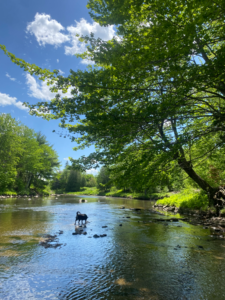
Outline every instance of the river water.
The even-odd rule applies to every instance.
[[[84,196],[88,203],[79,203],[79,198],[74,196],[62,196],[41,199],[37,198],[29,200],[27,198],[0,200],[0,299],[92,299],[117,300],[146,299],[159,300],[191,299],[195,300],[202,299],[225,300],[225,240],[211,237],[209,229],[204,229],[200,226],[195,226],[182,221],[176,222],[155,222],[156,218],[169,218],[169,216],[161,216],[150,211],[152,203],[146,201]],[[74,222],[76,211],[87,214],[88,222],[83,230],[86,234],[72,235],[75,231]],[[56,240],[48,245],[54,245],[58,242],[59,247],[44,247],[40,243],[44,241],[47,235],[56,235]],[[99,235],[106,234],[105,237],[93,238],[95,234]],[[141,208],[141,210],[131,210],[131,208]],[[82,229],[78,226],[76,230]]]

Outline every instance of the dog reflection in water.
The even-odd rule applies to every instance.
[[[86,224],[88,216],[85,214],[81,214],[79,211],[76,213],[75,224],[76,225],[77,220],[79,225],[82,220],[82,225],[84,220],[85,221],[85,225]]]

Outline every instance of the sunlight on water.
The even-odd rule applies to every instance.
[[[148,299],[157,300],[192,299],[225,300],[225,276],[223,272],[225,265],[225,241],[210,237],[210,231],[199,226],[194,226],[184,222],[156,222],[155,219],[168,217],[155,214],[151,211],[151,202],[125,199],[86,197],[87,202],[79,204],[79,198],[72,196],[62,196],[57,199],[52,198],[30,200],[20,199],[0,200],[0,299],[90,299],[119,300]],[[88,215],[88,221],[86,225],[74,225],[75,217],[77,210]]]

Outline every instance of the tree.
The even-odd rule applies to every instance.
[[[93,174],[86,174],[85,176],[86,182],[86,186],[89,187],[93,187],[97,186],[96,178],[95,178]]]
[[[49,145],[48,141],[47,141],[45,136],[40,133],[42,132],[38,132],[36,136],[36,139],[38,143],[41,150],[42,150],[41,161],[43,166],[44,167],[39,169],[39,170],[35,175],[34,173],[33,183],[37,188],[38,184],[41,188],[41,186],[45,186],[47,181],[49,181],[52,177],[54,173],[58,168],[60,164],[58,160],[58,156],[52,145]]]
[[[20,123],[15,121],[10,115],[2,114],[0,117],[0,191],[3,192],[7,190],[15,190],[18,192],[28,192],[32,184],[36,191],[40,192],[44,189],[55,170],[59,166],[58,157],[56,153],[48,143],[45,137],[39,133],[37,134],[32,130]]]
[[[106,184],[110,183],[109,182],[110,180],[110,174],[107,168],[103,166],[103,168],[102,166],[97,177],[97,185],[99,189],[107,190],[106,189],[110,186]],[[106,188],[106,185],[108,186]]]
[[[201,158],[224,147],[225,135],[225,102],[225,73],[225,29],[224,24],[225,6],[224,1],[198,0],[185,0],[171,1],[153,0],[139,1],[90,0],[88,6],[95,21],[105,26],[112,24],[117,24],[118,37],[106,42],[92,36],[81,38],[89,45],[86,53],[76,56],[92,60],[96,63],[86,71],[72,71],[67,78],[57,75],[57,71],[51,72],[25,62],[17,58],[2,47],[11,60],[32,74],[36,74],[42,79],[48,79],[50,83],[54,84],[53,91],[60,89],[67,90],[70,85],[73,89],[72,99],[62,98],[58,95],[50,103],[42,102],[37,105],[30,106],[32,113],[47,118],[61,118],[62,122],[61,126],[67,128],[73,134],[79,134],[74,140],[82,147],[96,144],[96,153],[91,154],[88,158],[84,157],[74,162],[74,166],[89,169],[91,165],[97,166],[115,163],[121,154],[131,151],[140,153],[143,163],[147,163],[159,154],[164,160],[165,165],[174,161],[199,187],[208,192],[211,203],[215,203],[213,198],[218,189],[197,173],[194,165],[198,160],[193,161],[188,155],[187,149],[202,139],[212,139],[215,134],[219,133],[212,147],[202,153]],[[68,124],[68,119],[72,122],[76,119],[77,125]],[[80,115],[86,116],[80,120]]]
[[[66,191],[69,192],[75,192],[80,190],[81,184],[81,175],[79,171],[74,170],[70,170],[69,176],[68,179],[66,186]]]
[[[0,117],[0,191],[3,192],[8,189],[12,187],[16,179],[17,169],[17,164],[19,160],[19,156],[23,151],[19,134],[19,123],[14,120],[9,114],[1,114]]]

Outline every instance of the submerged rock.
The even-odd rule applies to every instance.
[[[196,246],[200,249],[204,249],[204,247],[200,245],[198,245]]]
[[[85,199],[79,199],[79,202],[82,203],[84,203],[88,201]]]

